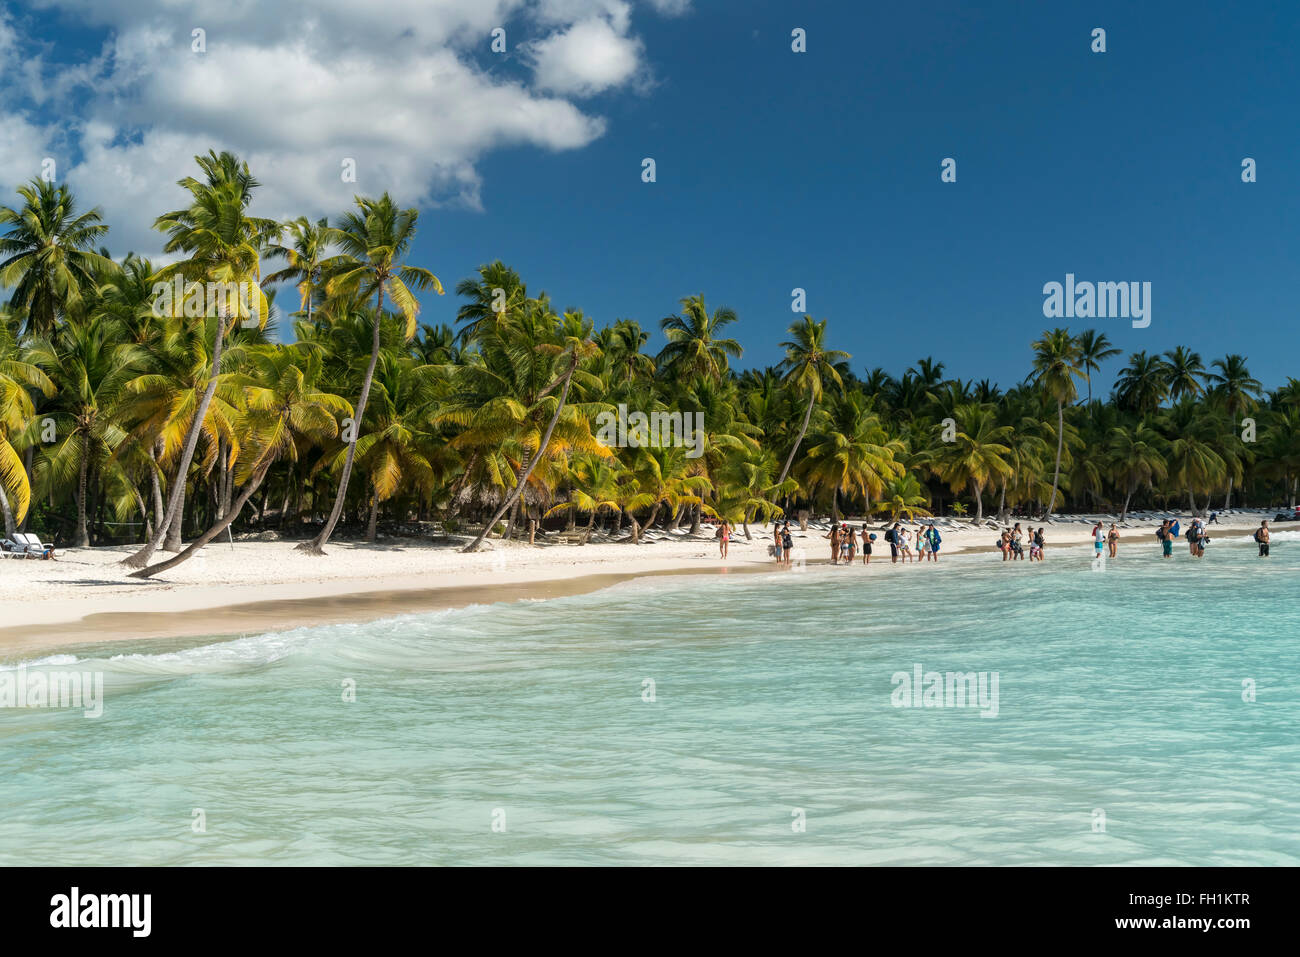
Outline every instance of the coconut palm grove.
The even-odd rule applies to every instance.
[[[420,323],[420,296],[445,294],[436,264],[407,261],[421,213],[388,196],[357,196],[354,207],[328,219],[275,222],[248,214],[259,182],[235,154],[210,152],[182,182],[189,205],[156,216],[168,262],[131,255],[115,262],[103,247],[110,223],[66,186],[33,179],[0,212],[0,278],[7,299],[0,315],[0,495],[7,535],[32,525],[70,546],[140,543],[128,562],[146,577],[183,561],[216,537],[274,532],[319,555],[333,535],[374,540],[378,534],[452,537],[472,551],[490,537],[639,540],[645,528],[692,528],[722,517],[741,527],[803,513],[876,516],[1028,514],[1293,504],[1300,470],[1300,379],[1265,385],[1251,375],[1246,355],[1206,357],[1184,348],[1124,356],[1096,329],[1047,329],[1024,347],[1024,379],[1010,384],[946,378],[942,357],[922,357],[906,370],[886,370],[835,348],[834,318],[795,317],[776,368],[744,368],[736,312],[688,289],[659,322],[666,346],[648,353],[650,333],[633,319],[587,317],[497,260],[452,284],[460,303],[456,327]],[[704,431],[702,455],[674,442],[600,442],[596,419],[621,407],[643,413],[696,414]],[[1092,377],[1109,360],[1124,363],[1110,396],[1093,394]],[[214,284],[241,284],[254,295],[201,297]],[[291,286],[299,296],[297,311],[276,308],[276,294]]]

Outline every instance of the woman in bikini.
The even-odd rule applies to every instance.
[[[1108,553],[1108,557],[1114,559],[1117,554],[1117,546],[1119,538],[1119,533],[1116,525],[1112,523],[1107,535]]]
[[[855,530],[850,526],[846,524],[841,528],[841,557],[845,558],[847,564],[852,565],[856,553],[857,542]]]
[[[773,535],[773,553],[778,566],[784,564],[784,541],[780,524],[774,522]]]
[[[896,534],[899,540],[900,557],[904,563],[913,560],[913,555],[910,545],[910,533],[905,529],[900,529]]]
[[[720,524],[718,531],[718,537],[720,549],[720,556],[723,560],[727,558],[730,533],[731,529],[727,520],[723,519]]]
[[[830,547],[832,564],[838,564],[840,551],[840,528],[838,524],[831,525],[828,535],[824,537],[830,540]]]

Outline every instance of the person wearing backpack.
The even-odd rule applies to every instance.
[[[1267,520],[1263,520],[1260,527],[1254,534],[1254,538],[1259,548],[1259,553],[1258,557],[1269,557],[1270,553],[1270,535]]]
[[[899,527],[896,522],[895,525],[885,530],[885,541],[890,544],[891,559],[891,563],[897,563],[898,557],[898,539],[897,532]]]

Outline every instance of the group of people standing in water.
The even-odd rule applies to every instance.
[[[922,526],[913,533],[897,522],[884,530],[884,540],[890,547],[891,562],[911,562],[938,561],[942,538],[937,528],[933,525]],[[832,564],[852,564],[860,550],[863,565],[869,564],[873,553],[873,544],[877,539],[876,534],[869,531],[869,526],[864,522],[858,530],[846,523],[832,524],[829,531],[823,538],[829,540]]]
[[[885,528],[884,537],[890,548],[891,562],[938,562],[942,538],[935,524],[923,525],[912,532],[897,522]],[[869,564],[877,537],[864,522],[859,529],[845,523],[834,523],[823,538],[829,540],[832,564],[851,564],[860,553],[863,565]],[[1004,561],[1024,560],[1027,554],[1030,561],[1043,561],[1045,550],[1045,528],[1022,530],[1019,522],[1013,528],[1002,530],[995,544]],[[1099,520],[1091,530],[1096,558],[1116,558],[1120,535],[1118,527],[1113,521],[1107,530]],[[773,524],[772,552],[779,566],[790,567],[793,560],[793,540],[789,521]],[[1184,534],[1192,557],[1203,557],[1210,539],[1205,522],[1196,517]],[[1156,533],[1165,558],[1173,557],[1173,544],[1179,536],[1179,521],[1165,518]],[[1270,532],[1265,519],[1253,535],[1261,558],[1270,555]],[[723,520],[717,530],[721,558],[727,559],[731,525]]]
[[[995,544],[1001,553],[1003,561],[1024,560],[1026,556],[1026,543],[1028,547],[1028,557],[1030,561],[1044,561],[1045,529],[1041,527],[1037,529],[1030,528],[1026,531],[1022,531],[1020,523],[1016,523],[1013,529],[1003,530]]]

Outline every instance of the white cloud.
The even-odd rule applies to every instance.
[[[263,184],[256,213],[273,217],[335,215],[351,204],[353,194],[389,191],[403,203],[457,202],[478,206],[480,185],[477,163],[487,152],[507,145],[562,150],[582,148],[604,133],[605,121],[572,102],[573,98],[637,86],[647,73],[642,42],[631,33],[631,6],[624,0],[303,0],[198,0],[179,8],[174,0],[37,0],[38,5],[87,25],[106,28],[108,40],[101,54],[75,66],[57,66],[36,57],[48,48],[17,30],[0,8],[0,57],[12,64],[26,56],[38,65],[0,78],[0,190],[36,175],[41,157],[54,154],[84,203],[100,205],[112,227],[112,251],[156,252],[162,239],[150,228],[155,215],[184,201],[176,180],[193,172],[193,155],[230,148],[246,159]],[[512,54],[498,59],[488,52],[493,27],[506,25]],[[339,174],[345,157],[357,161],[357,183],[344,183]],[[205,29],[207,53],[191,52],[191,29]],[[33,119],[36,105],[51,119],[48,127]],[[651,0],[657,10],[683,5],[667,0]]]
[[[659,13],[666,16],[681,16],[689,12],[691,5],[691,0],[648,0],[651,6]]]
[[[589,96],[625,84],[637,74],[642,57],[642,41],[620,34],[607,19],[588,19],[530,45],[527,51],[534,62],[536,81],[540,88],[566,95]]]

